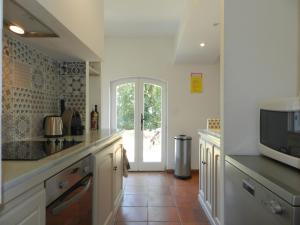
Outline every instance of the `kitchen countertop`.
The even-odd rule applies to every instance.
[[[84,157],[92,153],[99,151],[108,144],[120,138],[122,133],[121,131],[111,130],[102,130],[100,131],[93,131],[88,134],[80,136],[74,136],[74,140],[83,141],[81,143],[37,161],[3,161],[2,165],[2,181],[3,199],[5,203],[29,189],[41,183],[50,177]],[[40,140],[45,138],[33,139],[36,140]],[[72,136],[67,138],[73,138]]]
[[[261,155],[256,156],[238,155],[226,155],[225,160],[243,172],[248,175],[287,202],[292,205],[296,206],[300,206],[300,170],[294,168]]]
[[[211,129],[199,129],[198,132],[199,136],[200,134],[201,140],[203,137],[205,141],[208,141],[212,143],[218,147],[220,148],[221,143],[221,139],[220,130],[214,129],[215,130]]]
[[[205,134],[213,136],[216,138],[221,138],[220,130],[218,129],[199,129],[198,132],[199,134],[203,133],[201,134]]]

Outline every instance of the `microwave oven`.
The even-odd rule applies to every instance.
[[[290,98],[288,99],[283,99],[265,103],[260,106],[260,129],[259,148],[261,153],[266,156],[296,168],[300,169],[300,98]]]

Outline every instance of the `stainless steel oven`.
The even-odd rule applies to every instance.
[[[86,157],[55,175],[47,180],[45,184],[46,188],[46,200],[47,204],[46,217],[46,225],[92,225],[92,194],[93,192],[92,157]]]

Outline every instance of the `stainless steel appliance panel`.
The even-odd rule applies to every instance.
[[[68,191],[47,207],[46,214],[46,225],[92,225],[92,195],[93,191],[92,187],[93,185],[92,180],[92,176],[87,176]]]
[[[92,157],[88,156],[67,168],[50,178],[45,182],[46,190],[46,204],[48,205],[73,186],[79,181],[89,174],[92,173],[93,168],[92,163]]]
[[[88,156],[60,172],[56,175],[50,178],[45,182],[47,207],[46,212],[46,225],[92,225],[93,185],[93,177],[92,172],[93,164],[92,157]]]
[[[299,217],[299,207],[292,207],[292,206],[264,187],[249,176],[245,174],[226,161],[225,166],[225,225],[293,225],[300,224]]]

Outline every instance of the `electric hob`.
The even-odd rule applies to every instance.
[[[56,140],[38,141],[21,141],[5,143],[2,146],[2,160],[22,160],[27,161],[25,160],[31,161],[38,160],[66,149],[81,143],[80,141],[70,140],[72,141],[57,139]]]

